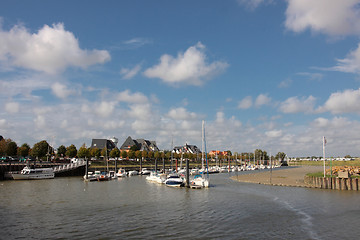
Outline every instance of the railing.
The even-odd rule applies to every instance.
[[[79,160],[75,163],[71,163],[58,166],[54,167],[53,170],[54,168],[54,173],[64,172],[67,171],[75,169],[79,167],[84,166],[86,165],[86,161],[84,160]]]

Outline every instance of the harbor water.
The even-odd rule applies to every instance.
[[[230,179],[228,173],[210,175],[211,186],[207,189],[172,188],[146,181],[145,176],[136,176],[105,182],[84,182],[81,177],[56,178],[51,180],[23,181],[0,181],[0,239],[352,239],[360,235],[360,197],[359,192],[271,186],[236,182]],[[243,173],[232,173],[232,176]]]

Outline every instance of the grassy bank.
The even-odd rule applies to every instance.
[[[360,166],[360,159],[354,159],[356,160],[348,161],[325,161],[325,165],[328,167],[330,167],[330,163],[332,167],[337,166]],[[323,166],[324,162],[322,161],[290,161],[287,163],[291,166]]]

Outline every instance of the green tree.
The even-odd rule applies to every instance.
[[[2,139],[0,142],[0,156],[4,156],[7,155],[7,151],[9,143],[13,141],[10,139]]]
[[[138,149],[135,153],[135,157],[138,159],[140,159],[142,156],[142,152],[139,150]]]
[[[127,151],[123,150],[122,152],[121,150],[121,158],[126,159],[127,157]]]
[[[131,150],[128,152],[128,158],[130,159],[134,159],[135,157],[135,151]]]
[[[35,144],[34,145],[31,152],[32,156],[36,157],[37,159],[45,157],[49,150],[49,144],[44,140],[41,141]]]
[[[161,155],[162,154],[158,151],[157,150],[154,154],[154,158],[156,159],[160,159]]]
[[[137,151],[141,149],[136,145],[134,145],[130,147],[130,150],[135,151]]]
[[[2,139],[0,142],[0,156],[5,156],[6,152],[7,144],[5,139]]]
[[[18,147],[16,143],[17,142],[11,141],[10,141],[7,146],[6,153],[9,156],[15,156],[17,155],[17,151]]]
[[[286,155],[284,152],[278,152],[275,157],[275,160],[279,160],[279,158],[281,162],[282,161],[285,159]]]
[[[109,155],[110,155],[111,158],[119,158],[120,156],[120,150],[117,148],[115,148],[111,150]]]
[[[64,145],[60,145],[57,150],[57,155],[60,157],[64,157],[66,154],[66,147]]]
[[[74,158],[77,154],[77,147],[76,149],[75,145],[71,144],[70,146],[66,148],[66,156],[68,156],[70,158]]]
[[[83,146],[81,147],[80,147],[77,153],[77,156],[80,158],[86,158],[90,157],[90,150],[84,146]]]
[[[153,151],[149,151],[148,154],[148,158],[151,159],[149,160],[154,159],[154,152]]]
[[[17,152],[18,156],[23,157],[25,157],[29,155],[30,147],[27,143],[23,143],[21,147],[19,147]]]
[[[145,159],[148,157],[148,152],[144,150],[143,152],[142,150],[142,158]]]
[[[90,153],[91,157],[95,157],[95,158],[99,159],[101,155],[101,152],[99,148],[95,147],[96,148],[92,148],[90,151]]]
[[[165,158],[169,160],[171,157],[171,152],[169,151],[165,153]]]
[[[104,159],[109,157],[109,151],[106,147],[102,149],[101,152],[101,156],[105,157],[104,158]]]

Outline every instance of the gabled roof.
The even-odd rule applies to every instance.
[[[138,147],[140,151],[159,151],[158,147],[156,146],[156,142],[143,139],[138,139],[134,140],[129,136],[125,141],[120,148],[122,150],[130,150],[131,147],[134,146],[134,145]]]
[[[186,144],[183,146],[178,146],[173,149],[173,152],[180,153],[191,153],[196,154],[201,153],[200,149],[195,145],[190,145]]]
[[[117,147],[115,145],[111,140],[103,139],[92,139],[91,149],[92,148],[96,148],[101,149],[105,148],[106,145],[107,149],[111,150]]]
[[[136,142],[129,136],[125,141],[120,148],[120,150],[130,150],[131,147],[135,145],[138,146],[137,142]]]

